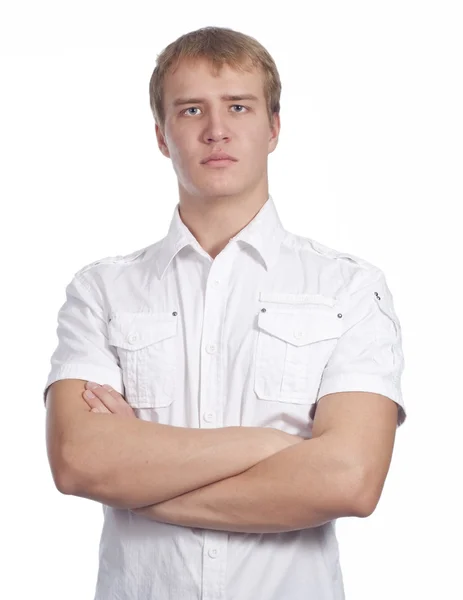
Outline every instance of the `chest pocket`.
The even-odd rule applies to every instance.
[[[169,312],[152,313],[140,312],[118,312],[113,314],[112,318],[108,325],[109,343],[116,347],[122,371],[125,390],[125,399],[133,408],[149,408],[164,407],[170,405],[174,398],[176,378],[176,358],[178,354],[178,317]]]
[[[303,404],[309,404],[313,402],[319,386],[323,370],[335,347],[342,330],[341,319],[337,317],[337,312],[334,308],[314,307],[284,311],[270,310],[259,312],[257,321],[258,329],[255,370],[254,390],[258,398],[266,400]]]

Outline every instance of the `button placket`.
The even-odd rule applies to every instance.
[[[213,412],[206,412],[208,413],[204,413],[203,418],[206,422],[211,423],[214,421],[215,413]]]
[[[224,359],[220,344],[222,338],[228,298],[226,293],[229,274],[238,251],[237,245],[232,243],[214,259],[211,265],[206,285],[204,304],[202,335],[203,342],[201,356],[199,399],[199,409],[202,416],[199,421],[200,427],[205,428],[219,427],[223,425],[223,399],[227,397]],[[228,537],[227,532],[207,530],[204,533],[203,560],[203,595],[208,598],[219,597],[216,590],[223,589]]]

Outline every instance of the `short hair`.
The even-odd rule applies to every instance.
[[[217,27],[205,27],[180,36],[177,40],[168,45],[157,57],[156,66],[150,78],[149,88],[150,105],[155,121],[163,132],[165,123],[165,112],[163,100],[164,90],[164,81],[167,73],[175,71],[182,59],[194,60],[203,58],[209,60],[215,77],[219,74],[221,68],[225,64],[237,70],[249,71],[255,68],[260,69],[264,77],[264,95],[266,102],[269,121],[272,121],[273,113],[279,114],[280,109],[281,82],[275,62],[269,53],[255,38],[229,28]]]

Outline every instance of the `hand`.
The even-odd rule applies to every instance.
[[[85,385],[86,390],[82,393],[84,399],[91,409],[90,412],[94,412],[118,414],[122,416],[133,417],[137,418],[134,412],[123,396],[107,384],[100,385],[93,382],[87,381]],[[86,395],[89,390],[95,397],[89,399]]]

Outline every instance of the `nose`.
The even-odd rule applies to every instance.
[[[230,133],[223,119],[219,114],[215,113],[216,114],[210,114],[206,125],[204,129],[203,136],[204,141],[208,143],[214,142],[215,143],[226,140],[230,139]]]

